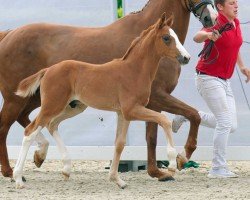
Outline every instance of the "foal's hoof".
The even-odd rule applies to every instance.
[[[183,168],[184,169],[185,162],[186,164],[188,161],[188,159],[184,156],[180,154],[178,154],[176,158],[177,168],[180,172]]]
[[[16,181],[16,189],[21,189],[25,188],[25,186],[23,182],[22,182],[17,183]]]
[[[118,185],[118,186],[120,189],[124,189],[128,186],[127,183],[118,177],[118,178],[112,175],[109,176],[109,181],[112,182],[113,182]]]
[[[163,177],[158,179],[158,181],[163,182],[172,181],[176,180],[171,176],[166,176],[168,177]]]
[[[122,184],[121,181],[118,185],[120,189],[125,189],[128,185],[127,186],[126,182],[122,181]]]
[[[45,160],[41,158],[39,154],[39,151],[35,151],[34,156],[34,162],[37,168],[40,168],[44,161]]]
[[[124,185],[119,187],[122,189],[125,189],[127,186],[127,184]]]

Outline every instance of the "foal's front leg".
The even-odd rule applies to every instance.
[[[167,152],[170,163],[169,168],[169,172],[164,179],[165,180],[173,180],[172,174],[173,176],[177,166],[176,163],[177,152],[174,146],[174,144],[172,136],[171,123],[169,119],[167,119],[167,117],[162,114],[152,110],[146,108],[138,105],[130,109],[123,112],[125,117],[130,120],[139,120],[158,123],[163,128],[169,144],[167,148]]]
[[[127,186],[126,182],[125,182],[119,177],[118,172],[118,168],[121,154],[123,150],[126,143],[127,130],[128,130],[129,125],[130,121],[126,121],[121,113],[117,113],[118,117],[117,126],[116,138],[115,143],[115,148],[114,155],[111,166],[109,176],[110,181],[115,182],[119,187],[123,189]]]

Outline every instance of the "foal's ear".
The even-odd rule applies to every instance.
[[[168,19],[166,21],[167,26],[172,27],[174,21],[174,17],[173,12]]]
[[[161,17],[158,21],[157,28],[158,26],[158,30],[159,29],[163,28],[166,22],[166,13],[164,12]]]

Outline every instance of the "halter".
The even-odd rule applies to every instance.
[[[202,0],[198,3],[196,3],[196,4],[191,1],[193,0],[188,0],[188,2],[185,0],[185,2],[187,9],[195,15],[195,17],[196,17],[200,19],[201,19],[203,13],[205,8],[203,8],[200,15],[198,14],[197,13],[197,12],[202,6],[207,5],[211,5],[214,9],[213,1],[211,0]]]

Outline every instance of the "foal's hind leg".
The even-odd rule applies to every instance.
[[[56,144],[60,153],[62,157],[63,165],[63,169],[62,173],[64,177],[64,180],[68,180],[70,176],[71,168],[71,160],[66,147],[63,141],[58,132],[58,129],[57,129],[52,132],[50,132],[55,140],[56,142]]]
[[[31,129],[31,133],[27,136],[26,135],[23,139],[21,151],[20,151],[18,159],[15,166],[13,175],[16,182],[16,188],[19,189],[24,188],[24,183],[22,179],[22,176],[24,164],[28,151],[35,138],[42,128],[42,126],[38,126],[34,120],[26,129],[26,130]]]
[[[84,111],[84,110],[88,107],[82,104],[77,104],[76,107],[72,108],[68,105],[62,113],[55,118],[53,120],[47,127],[49,131],[55,140],[59,151],[62,156],[63,165],[64,165],[62,173],[64,176],[64,180],[68,180],[70,176],[71,168],[71,160],[65,145],[63,141],[58,132],[58,127],[60,123],[64,120],[72,117]]]
[[[109,176],[110,181],[114,182],[121,188],[123,189],[128,185],[119,177],[118,172],[118,168],[121,154],[124,148],[126,141],[127,132],[129,125],[130,122],[125,120],[122,114],[121,113],[117,113],[118,117],[117,126],[116,138],[115,143],[115,150],[114,155],[111,166]]]
[[[14,177],[16,181],[16,187],[19,188],[23,188],[24,184],[22,180],[22,175],[24,164],[29,148],[42,128],[48,125],[52,120],[54,118],[60,114],[64,109],[67,105],[70,95],[67,91],[60,90],[59,89],[57,93],[53,94],[53,92],[50,93],[49,88],[46,92],[45,98],[43,98],[43,100],[41,110],[38,115],[36,119],[29,125],[25,128],[25,135],[23,139],[22,147],[14,170]],[[56,102],[57,102],[56,107],[53,102],[49,101],[52,99]],[[55,90],[58,88],[54,87],[51,89]]]
[[[9,163],[7,148],[6,143],[8,132],[12,124],[16,121],[19,114],[23,108],[27,100],[19,98],[13,94],[12,95],[3,93],[2,91],[2,93],[4,100],[3,109],[2,107],[0,118],[0,154],[1,172],[4,177],[11,177],[12,179],[13,173]]]
[[[36,137],[35,140],[37,142],[38,146],[38,150],[35,151],[34,156],[34,162],[35,164],[39,169],[46,158],[47,153],[49,144],[48,140],[46,139],[42,133],[43,132],[39,132]],[[28,102],[24,109],[20,114],[17,120],[24,128],[30,124],[29,114],[35,109],[40,106],[40,95],[37,94],[37,95],[31,97]]]

